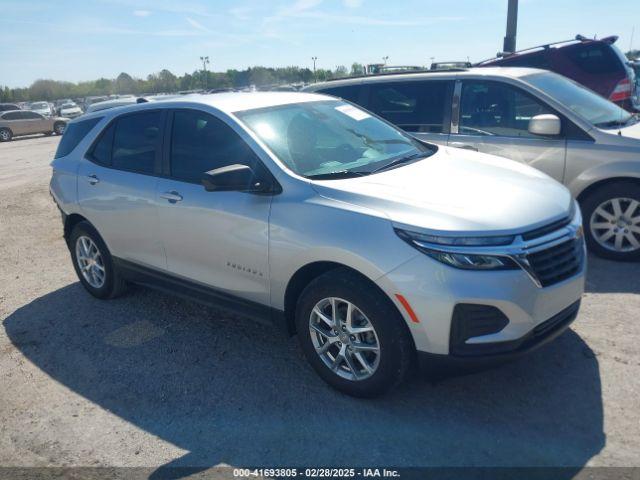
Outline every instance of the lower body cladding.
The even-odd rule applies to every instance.
[[[529,352],[553,339],[565,330],[576,317],[585,283],[586,263],[583,257],[576,272],[568,278],[546,287],[539,287],[524,270],[474,271],[457,269],[442,264],[424,255],[420,254],[377,280],[377,284],[394,300],[405,319],[414,341],[420,363],[429,370],[437,371],[448,366],[469,368],[488,366]]]

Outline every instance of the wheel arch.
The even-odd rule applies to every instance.
[[[79,223],[84,221],[88,223],[95,229],[89,220],[83,216],[76,213],[65,216],[64,227],[64,237],[66,242],[68,243],[71,233],[74,227]]]
[[[640,188],[640,177],[620,176],[613,177],[599,180],[594,182],[590,184],[584,188],[577,194],[576,198],[580,204],[581,203],[594,192],[599,189],[611,184],[616,183],[624,183],[633,184],[639,188]]]
[[[334,261],[316,261],[307,264],[299,268],[292,276],[286,286],[284,300],[284,319],[287,331],[291,335],[296,334],[295,317],[295,312],[298,299],[303,291],[313,280],[326,273],[337,269],[344,270],[356,276],[371,286],[382,296],[387,299],[390,303],[398,312],[401,318],[403,318],[402,314],[398,309],[396,305],[380,287],[377,283],[364,274],[350,266]]]

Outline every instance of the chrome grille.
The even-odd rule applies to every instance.
[[[527,259],[532,271],[536,276],[542,287],[546,287],[557,283],[569,278],[579,272],[582,266],[584,253],[583,246],[583,241],[581,237],[571,239],[544,250],[533,253],[527,255]]]

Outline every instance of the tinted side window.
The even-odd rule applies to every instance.
[[[117,120],[113,143],[112,164],[113,168],[149,174],[154,173],[156,159],[159,148],[159,142],[162,131],[162,112],[146,112],[123,116]]]
[[[21,112],[23,120],[24,119],[42,119],[45,118],[41,115],[35,112],[25,111],[23,111]]]
[[[318,92],[319,93],[330,95],[350,101],[354,103],[359,103],[359,97],[362,87],[363,86],[357,85],[349,85],[345,86],[334,87],[325,89]]]
[[[572,48],[567,48],[567,55],[571,61],[577,65],[580,69],[589,73],[596,74],[616,72],[622,69],[622,65],[617,56],[610,46],[603,44],[597,44],[588,46],[578,45]]]
[[[115,130],[115,125],[113,122],[107,129],[103,131],[98,141],[94,146],[89,156],[95,162],[104,166],[111,166],[111,158],[114,134]]]
[[[21,112],[17,111],[13,111],[3,115],[2,118],[4,120],[14,120],[21,119]]]
[[[68,124],[56,151],[55,158],[57,158],[68,155],[80,142],[87,134],[98,122],[101,118],[95,118]]]
[[[371,84],[369,109],[408,132],[426,132],[439,133],[444,131],[445,110],[448,98],[447,91],[447,81],[426,81],[422,82],[382,83]]]
[[[255,154],[241,137],[229,126],[221,120],[203,112],[191,110],[179,110],[174,113],[171,137],[170,158],[170,170],[171,176],[177,179],[200,184],[202,174],[210,170],[234,164],[244,164],[254,167],[256,163]]]
[[[549,69],[551,68],[546,50],[543,51],[509,57],[500,62],[501,65],[513,67],[527,67],[545,69]]]
[[[471,135],[496,135],[514,137],[538,137],[528,132],[529,120],[534,116],[542,114],[552,114],[553,112],[534,98],[509,85],[494,82],[471,81],[463,83],[462,92],[460,118],[460,133]]]

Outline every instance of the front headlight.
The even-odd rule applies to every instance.
[[[398,236],[415,248],[432,258],[440,262],[459,269],[476,270],[500,270],[515,269],[520,268],[512,259],[506,256],[489,253],[474,252],[470,253],[462,251],[467,247],[489,247],[510,245],[514,240],[515,236],[471,237],[451,237],[427,235],[400,229],[395,229]]]

